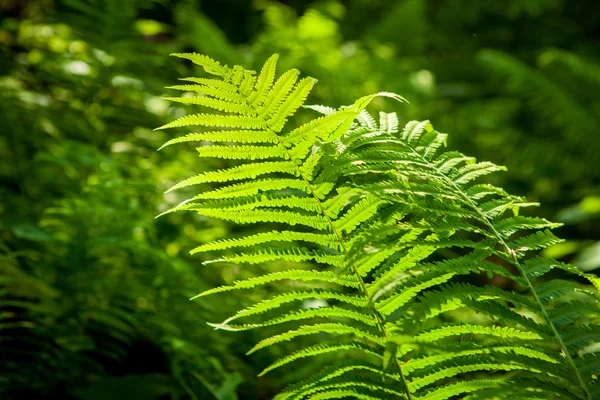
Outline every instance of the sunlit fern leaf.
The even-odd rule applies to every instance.
[[[268,372],[302,358],[313,357],[328,353],[348,352],[361,353],[374,359],[379,359],[382,357],[376,349],[363,343],[354,341],[342,342],[337,341],[332,344],[317,344],[297,351],[277,360],[261,372],[259,375],[260,377]]]
[[[285,231],[271,231],[250,236],[246,236],[238,239],[227,239],[206,244],[193,249],[192,253],[213,251],[231,248],[248,247],[271,242],[300,242],[313,243],[339,250],[339,242],[336,241],[336,236],[331,234],[322,234],[305,232]]]
[[[276,76],[277,55],[269,58],[258,75],[239,66],[228,67],[199,54],[176,55],[191,60],[217,78],[185,78],[195,85],[177,85],[174,89],[199,93],[201,97],[172,98],[177,102],[212,110],[182,117],[160,129],[199,126],[204,130],[172,139],[164,146],[199,140],[199,156],[235,160],[235,165],[207,171],[179,183],[170,190],[196,185],[219,184],[217,188],[205,189],[167,212],[186,211],[239,224],[266,224],[269,229],[202,244],[191,251],[213,257],[208,262],[248,265],[244,279],[200,293],[195,298],[227,292],[269,287],[278,289],[265,299],[256,300],[223,322],[209,324],[219,330],[240,331],[269,327],[271,333],[248,352],[285,347],[295,349],[281,354],[259,374],[320,359],[314,375],[285,389],[277,399],[363,398],[448,399],[460,396],[476,399],[488,393],[510,392],[509,398],[592,398],[598,363],[590,348],[599,340],[597,291],[574,281],[546,279],[551,271],[582,277],[598,286],[598,279],[571,266],[537,256],[535,252],[560,242],[549,230],[559,225],[541,218],[519,216],[519,209],[537,205],[480,180],[505,168],[451,151],[442,151],[448,135],[436,132],[429,121],[411,121],[399,132],[397,115],[381,113],[376,120],[364,109],[377,96],[403,101],[402,97],[385,92],[363,97],[346,107],[304,106],[324,114],[296,128],[287,126],[304,103],[316,81],[292,70]],[[279,264],[284,269],[259,273],[253,264]],[[318,301],[319,308],[302,308],[304,303]],[[291,280],[302,286],[287,286]]]

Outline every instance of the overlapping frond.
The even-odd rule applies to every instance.
[[[560,356],[553,359],[561,361],[552,368],[557,374],[554,380],[573,397],[591,398],[595,379],[589,370],[583,371],[576,365],[583,349],[598,341],[591,324],[597,322],[598,292],[572,280],[544,279],[547,273],[556,269],[586,279],[597,286],[597,278],[580,272],[573,267],[531,254],[561,242],[549,229],[560,226],[544,219],[519,215],[519,209],[536,205],[488,184],[473,184],[476,178],[503,169],[487,162],[478,162],[457,152],[439,153],[440,145],[446,141],[446,135],[438,133],[426,122],[409,122],[401,132],[388,131],[387,122],[356,139],[351,131],[336,147],[335,159],[346,164],[346,176],[356,176],[355,164],[363,166],[361,174],[369,176],[370,182],[361,184],[365,192],[399,206],[404,212],[395,225],[429,234],[423,258],[414,260],[415,249],[424,248],[421,243],[400,253],[399,261],[382,266],[380,273],[376,273],[370,292],[377,296],[376,306],[381,314],[398,319],[397,328],[417,343],[432,337],[436,352],[446,350],[445,335],[468,335],[470,342],[482,333],[512,332],[501,339],[516,346],[533,348],[531,343],[523,342],[534,337],[541,341],[540,348]],[[520,294],[496,287],[456,281],[455,277],[479,272],[509,278],[515,287],[526,292]],[[438,317],[468,308],[485,318],[482,326],[464,325],[430,328]],[[442,260],[423,262],[431,254],[447,247],[448,240],[440,236],[440,221],[455,221],[458,216],[463,223],[450,223],[453,255]],[[537,356],[515,369],[530,371],[529,382],[544,381],[551,371]],[[388,235],[382,238],[369,232],[369,239],[361,240],[352,251],[359,254],[369,247],[375,247],[398,240],[403,231],[399,230],[396,236]],[[413,387],[417,393],[426,386],[436,384],[426,379],[427,385]],[[417,348],[421,353],[432,351],[421,344]],[[546,397],[560,396],[549,388]],[[395,120],[382,115],[380,121]],[[448,368],[436,376],[448,374]],[[488,368],[483,362],[481,370]],[[570,302],[575,296],[577,303]]]
[[[576,268],[533,254],[561,241],[548,230],[559,226],[544,219],[520,215],[518,210],[536,205],[492,185],[476,181],[504,168],[453,151],[441,152],[448,136],[435,131],[428,121],[408,123],[400,132],[397,115],[381,113],[376,120],[365,109],[375,96],[403,99],[386,92],[360,98],[354,104],[338,109],[320,106],[307,107],[325,114],[292,130],[286,125],[304,103],[316,81],[292,70],[276,76],[277,55],[269,58],[259,74],[237,66],[231,68],[198,54],[177,54],[197,64],[218,78],[186,78],[194,85],[180,85],[172,88],[198,94],[169,99],[179,103],[213,109],[182,117],[160,128],[199,127],[199,131],[170,140],[167,144],[199,141],[198,155],[235,161],[233,166],[204,172],[175,185],[171,190],[202,184],[203,191],[168,212],[186,210],[239,224],[269,224],[268,230],[200,245],[192,253],[220,254],[208,262],[244,264],[279,263],[285,269],[257,275],[200,293],[197,297],[272,285],[279,289],[269,298],[256,302],[221,323],[210,324],[218,329],[240,331],[269,326],[277,332],[259,342],[249,353],[290,342],[303,343],[312,338],[329,338],[276,359],[261,374],[315,357],[330,364],[306,380],[291,386],[277,397],[283,399],[359,398],[448,399],[460,396],[477,399],[492,391],[504,390],[514,398],[591,398],[598,390],[594,384],[600,366],[592,345],[598,342],[600,331],[597,325],[598,294],[586,284],[573,280],[549,280],[551,271],[599,285],[597,278],[580,273]],[[302,304],[317,300],[320,308],[302,309]],[[300,288],[284,284],[289,281],[304,282]],[[457,318],[456,312],[470,313],[470,319]]]

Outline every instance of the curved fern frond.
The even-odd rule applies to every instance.
[[[288,231],[271,231],[250,236],[246,236],[238,239],[227,239],[213,242],[197,247],[191,251],[192,254],[201,252],[205,252],[229,249],[230,248],[249,247],[257,245],[275,242],[299,242],[312,243],[339,250],[335,235],[329,234],[322,234],[306,232]]]
[[[534,205],[488,185],[471,186],[472,179],[500,169],[489,163],[476,163],[473,159],[454,152],[437,155],[429,151],[428,143],[445,141],[446,136],[435,132],[429,123],[415,123],[408,124],[404,130],[397,135],[379,135],[379,140],[398,145],[395,151],[386,144],[385,149],[389,158],[410,161],[411,172],[407,181],[399,180],[413,203],[406,202],[409,208],[406,212],[414,219],[436,219],[444,216],[455,217],[454,207],[460,208],[464,216],[486,230],[485,246],[469,246],[486,258],[493,253],[514,266],[518,272],[517,276],[506,275],[516,282],[528,288],[532,299],[525,302],[521,301],[512,305],[500,297],[486,300],[492,304],[475,301],[460,302],[445,310],[467,307],[490,316],[500,318],[505,322],[512,321],[534,332],[542,332],[555,342],[565,357],[566,366],[572,375],[577,388],[572,390],[587,398],[590,392],[588,386],[573,362],[574,353],[561,338],[569,332],[558,333],[557,324],[551,316],[553,306],[549,304],[549,299],[557,299],[567,292],[582,291],[597,299],[597,292],[579,288],[570,281],[563,284],[557,281],[535,285],[535,278],[545,274],[553,268],[549,266],[531,265],[533,259],[529,257],[529,252],[544,249],[561,241],[546,229],[558,226],[543,219],[517,216],[518,209]],[[406,161],[395,169],[389,164],[383,164],[372,156],[373,141],[355,147],[352,153],[337,156],[340,161],[346,162],[348,174],[354,174],[353,160],[369,163],[370,173],[383,174],[405,174]],[[416,195],[410,190],[420,184],[428,185],[452,194],[456,199],[456,206],[431,207],[432,201]],[[372,193],[376,191],[385,199],[399,184],[380,184],[365,191]],[[538,328],[538,324],[519,316],[525,304],[527,313],[532,313],[549,328]],[[409,296],[406,285],[399,285],[398,299]],[[523,229],[536,230],[532,235],[513,237]],[[446,293],[449,299],[458,298],[463,290]],[[509,217],[504,215],[510,210],[516,215]],[[493,268],[484,267],[484,271],[492,272]],[[400,306],[404,305],[403,300],[397,300]],[[487,255],[480,252],[487,247]],[[395,307],[390,307],[387,312],[393,312]],[[438,140],[432,139],[432,135],[438,135]],[[411,276],[404,276],[403,280],[409,280]],[[456,233],[462,231],[457,225]],[[577,273],[570,268],[565,269]]]
[[[345,351],[354,351],[378,359],[382,356],[376,351],[370,347],[358,342],[347,342],[349,343],[327,344],[319,344],[295,352],[283,358],[278,360],[262,371],[258,376],[261,376],[272,370],[283,366],[299,359],[309,357],[315,357],[327,353]]]
[[[278,290],[269,298],[257,301],[212,327],[232,332],[268,327],[274,332],[249,351],[286,347],[286,343],[303,343],[325,335],[333,341],[303,346],[273,361],[261,374],[317,356],[326,367],[283,391],[277,399],[363,398],[448,399],[457,397],[479,399],[502,390],[514,398],[591,398],[598,391],[595,375],[600,369],[593,346],[600,341],[597,291],[572,280],[550,279],[552,270],[563,277],[578,276],[599,287],[599,279],[568,265],[534,254],[561,241],[549,231],[559,225],[544,219],[520,215],[519,210],[537,205],[480,180],[505,168],[451,151],[442,151],[448,135],[437,132],[428,121],[411,121],[399,132],[398,116],[381,112],[376,120],[365,109],[376,96],[403,101],[400,96],[385,92],[366,96],[346,107],[303,106],[324,114],[296,128],[289,127],[317,80],[302,77],[296,69],[276,75],[277,55],[269,58],[258,75],[239,66],[228,67],[199,54],[176,55],[191,60],[217,78],[185,78],[191,84],[172,87],[202,96],[169,98],[175,102],[211,109],[182,117],[160,129],[200,126],[202,131],[171,139],[166,145],[197,141],[199,156],[235,161],[233,165],[200,173],[175,185],[171,190],[197,185],[218,185],[195,195],[167,212],[184,210],[238,224],[267,224],[267,229],[199,245],[192,253],[218,253],[218,258],[206,261],[249,265],[244,279],[206,291],[194,297],[269,286]],[[254,273],[254,264],[277,263],[283,270]],[[300,308],[317,299],[318,308]],[[302,282],[302,290],[285,283]]]

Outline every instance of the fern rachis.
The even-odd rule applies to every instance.
[[[287,227],[204,244],[194,249],[193,253],[224,252],[215,262],[250,264],[277,261],[287,268],[200,293],[197,297],[273,284],[283,287],[283,281],[295,280],[310,285],[306,289],[284,292],[250,306],[215,327],[234,331],[281,325],[281,333],[261,340],[249,353],[286,342],[325,333],[338,339],[302,348],[272,363],[261,374],[308,357],[349,354],[351,358],[339,360],[310,378],[289,387],[277,398],[369,398],[446,399],[459,395],[474,399],[502,389],[501,398],[590,398],[598,392],[593,375],[600,369],[593,353],[583,354],[597,336],[593,311],[597,309],[597,293],[575,284],[564,288],[542,281],[552,268],[583,276],[576,268],[541,258],[526,258],[528,251],[547,247],[558,240],[551,233],[540,230],[557,226],[543,219],[517,216],[516,209],[533,205],[490,185],[473,185],[472,180],[503,168],[452,152],[439,152],[447,137],[434,131],[429,122],[411,122],[399,133],[396,114],[381,113],[379,123],[364,110],[375,96],[402,98],[387,92],[363,97],[350,106],[337,109],[319,106],[309,107],[325,115],[287,132],[286,124],[304,102],[316,81],[292,69],[275,80],[276,56],[269,58],[258,76],[238,66],[230,68],[199,54],[176,54],[203,67],[214,78],[185,78],[194,85],[179,85],[172,88],[202,94],[198,97],[169,98],[180,103],[211,108],[215,112],[187,115],[161,128],[200,126],[209,130],[172,139],[166,145],[194,141],[212,141],[198,149],[200,156],[235,160],[235,166],[206,172],[178,183],[172,189],[215,182],[222,186],[202,192],[170,211],[186,210],[240,224],[274,223]],[[523,294],[489,285],[482,286],[463,280],[483,272],[503,276],[528,292]],[[315,299],[334,304],[321,308],[279,312],[300,301]],[[452,311],[467,308],[482,316],[473,323],[455,318]],[[453,338],[467,335],[474,339],[455,346]],[[523,229],[532,229],[537,233],[517,238]],[[512,209],[514,217],[503,216]]]

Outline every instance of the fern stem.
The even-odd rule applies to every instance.
[[[503,246],[512,259],[515,266],[524,279],[535,300],[539,307],[542,316],[551,329],[574,375],[578,381],[587,400],[593,400],[583,379],[558,331],[549,316],[534,288],[533,284],[525,272],[517,257],[515,252],[511,249],[493,225],[489,219],[461,188],[427,160],[411,146],[407,143],[404,143],[413,153],[427,164],[446,182],[453,187],[462,199],[466,203],[480,216],[482,220],[494,235],[499,243]]]

